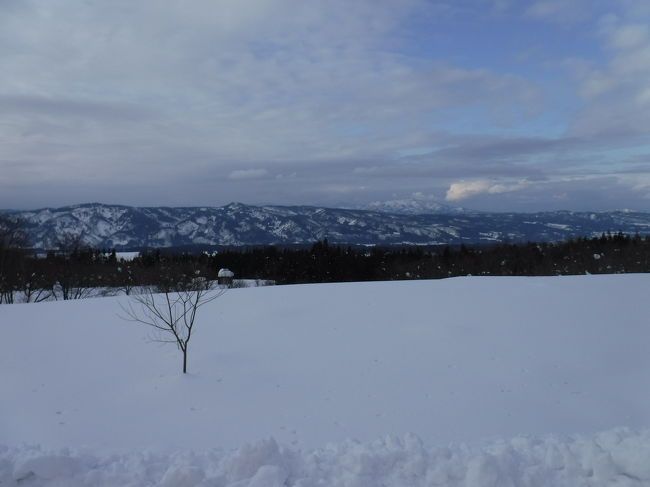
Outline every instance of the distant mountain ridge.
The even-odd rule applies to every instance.
[[[624,211],[602,212],[579,212],[561,211],[530,213],[493,213],[461,212],[450,214],[401,214],[364,210],[330,208],[307,206],[255,206],[233,203],[220,207],[135,207],[92,203],[56,208],[7,212],[24,220],[32,247],[43,249],[57,248],[66,239],[79,237],[84,244],[99,248],[124,249],[197,245],[213,245],[236,246],[309,244],[325,238],[331,243],[346,245],[412,245],[463,244],[532,241],[558,241],[576,237],[592,237],[608,232],[650,235],[650,213]]]
[[[454,214],[481,213],[476,211],[470,210],[460,207],[453,207],[431,199],[421,198],[410,198],[406,199],[400,199],[372,202],[368,204],[356,207],[356,209],[362,209],[387,213],[415,215],[416,214]]]

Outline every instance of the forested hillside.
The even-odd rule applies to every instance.
[[[50,252],[47,256],[38,258],[24,250],[4,248],[0,257],[1,295],[2,302],[35,301],[50,299],[72,299],[84,297],[94,288],[109,288],[129,294],[137,286],[152,285],[164,291],[190,285],[197,277],[215,281],[219,268],[230,268],[237,278],[271,280],[278,284],[413,279],[433,279],[464,275],[527,276],[650,272],[650,238],[615,234],[588,239],[584,238],[558,243],[503,244],[490,247],[447,246],[428,249],[420,247],[382,248],[356,248],[331,245],[325,240],[303,249],[284,249],[270,246],[210,253],[169,253],[158,249],[143,253],[132,260],[121,260],[115,251],[76,247]]]

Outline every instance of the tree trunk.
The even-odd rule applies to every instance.
[[[185,375],[187,368],[187,350],[184,350],[183,353],[183,372]]]

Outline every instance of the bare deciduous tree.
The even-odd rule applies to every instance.
[[[176,344],[182,355],[183,373],[187,373],[188,347],[194,328],[197,312],[199,308],[221,296],[226,290],[221,288],[212,289],[208,282],[204,280],[198,280],[189,285],[175,291],[169,291],[157,293],[150,289],[141,294],[133,296],[127,306],[122,306],[126,319],[149,326],[155,329],[153,340],[157,342]]]
[[[57,279],[53,285],[52,292],[55,299],[61,298],[65,300],[83,299],[91,296],[92,290],[90,275],[84,265],[92,261],[92,249],[84,243],[84,239],[82,234],[63,234],[58,237],[58,254],[64,259],[57,262]]]
[[[24,302],[29,303],[33,302],[36,303],[48,300],[53,297],[53,292],[50,285],[48,286],[46,277],[35,272],[31,272],[29,267],[23,276],[22,289]]]

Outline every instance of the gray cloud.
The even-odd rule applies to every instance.
[[[170,0],[161,3],[148,1],[83,2],[27,0],[21,7],[16,6],[0,19],[0,54],[9,66],[0,82],[0,122],[8,126],[1,137],[7,168],[19,161],[22,168],[11,174],[14,182],[29,181],[35,171],[51,182],[75,178],[83,185],[93,176],[112,180],[118,186],[127,182],[177,184],[199,171],[239,178],[251,166],[262,172],[285,161],[295,161],[291,172],[309,167],[316,181],[327,161],[389,160],[394,152],[417,141],[413,132],[432,111],[447,107],[525,103],[537,97],[533,86],[520,77],[438,64],[420,65],[381,47],[404,17],[427,8],[427,2],[413,1],[310,2],[253,0],[245,5],[235,1],[215,2],[199,0],[190,8]],[[225,169],[232,164],[245,167]]]
[[[5,115],[19,115],[32,117],[37,116],[63,118],[82,118],[92,120],[98,120],[114,122],[134,120],[140,121],[153,115],[152,109],[118,102],[114,103],[59,98],[50,98],[42,96],[24,95],[0,95],[0,111]]]
[[[530,206],[525,197],[556,200],[547,188],[583,178],[585,183],[599,173],[610,175],[617,186],[633,188],[625,173],[643,181],[648,170],[643,161],[632,161],[634,154],[614,155],[615,163],[606,169],[603,152],[643,146],[650,124],[643,88],[650,86],[644,64],[648,40],[642,24],[628,19],[603,20],[597,29],[609,56],[605,65],[573,60],[575,81],[583,102],[568,132],[554,137],[524,134],[516,129],[547,110],[544,85],[523,74],[423,55],[405,48],[411,19],[457,19],[465,15],[522,15],[529,21],[580,22],[571,2],[539,1],[525,4],[500,0],[444,2],[421,0],[314,0],[193,1],[192,6],[173,0],[71,0],[0,1],[0,57],[4,61],[0,84],[0,207],[55,205],[95,200],[132,204],[221,204],[231,200],[277,203],[331,203],[399,197],[419,191],[443,199],[452,184],[487,181],[488,191],[473,194],[475,202],[489,205],[488,197]],[[483,119],[483,126],[503,130],[503,135],[450,129],[475,116]],[[643,3],[629,0],[626,8],[637,13]],[[588,2],[590,19],[597,10]]]
[[[599,33],[608,55],[608,60],[604,66],[580,66],[575,73],[579,80],[579,93],[585,102],[585,108],[578,116],[571,129],[572,134],[602,137],[619,136],[646,136],[646,140],[650,141],[647,135],[650,128],[650,44],[650,32],[647,26],[648,17],[639,19],[636,14],[623,18],[613,15],[606,15],[600,20]],[[631,12],[637,13],[639,6],[629,1],[628,6]]]
[[[229,175],[229,179],[234,180],[238,180],[259,179],[264,178],[269,176],[269,171],[265,169],[241,169],[232,171]]]

